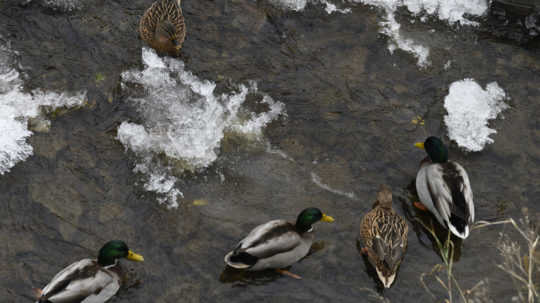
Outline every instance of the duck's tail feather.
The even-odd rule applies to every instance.
[[[452,219],[448,222],[448,227],[451,232],[455,235],[460,238],[465,239],[469,236],[469,227],[466,223],[459,221],[455,224]]]
[[[224,260],[226,264],[234,268],[241,269],[246,269],[252,266],[257,263],[258,259],[258,258],[246,252],[240,251],[242,252],[231,251],[225,256]]]

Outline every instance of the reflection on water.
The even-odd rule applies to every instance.
[[[403,213],[412,226],[412,230],[416,235],[419,243],[425,247],[431,249],[444,260],[445,256],[452,256],[452,260],[455,262],[459,261],[461,254],[462,239],[453,235],[450,231],[440,224],[432,214],[427,210],[420,210],[412,204],[416,201],[420,201],[417,195],[415,183],[415,180],[412,180],[407,188],[409,195],[408,199],[397,198],[401,203]]]
[[[447,256],[452,256],[452,260],[455,262],[459,261],[461,254],[462,239],[453,235],[450,231],[438,223],[438,221],[430,214],[426,211],[416,210],[416,215],[412,223],[415,227],[413,228],[421,244],[427,247],[431,247],[435,253],[439,255],[443,259]],[[429,240],[429,243],[425,240]]]
[[[289,277],[283,276],[274,270],[269,269],[262,271],[246,271],[232,268],[227,265],[220,275],[219,280],[223,283],[233,283],[233,286],[258,285],[265,284],[274,281],[279,278],[282,277],[286,279],[290,279]]]
[[[289,279],[293,278],[283,275],[272,269],[260,271],[251,271],[236,269],[226,265],[219,278],[222,283],[232,283],[236,286],[248,285],[262,285],[273,281],[281,277]],[[297,263],[301,262],[307,258],[308,258],[325,248],[325,242],[321,240],[322,241],[315,241],[312,245],[308,254]],[[295,274],[294,269],[294,265],[293,265],[285,269]]]

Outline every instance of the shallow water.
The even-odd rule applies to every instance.
[[[201,172],[178,175],[183,196],[178,209],[171,210],[157,204],[155,195],[142,189],[141,176],[132,171],[137,159],[115,139],[117,127],[125,120],[139,122],[141,118],[118,87],[122,71],[141,67],[141,42],[137,36],[138,19],[152,0],[114,1],[87,1],[81,9],[66,13],[44,8],[36,2],[23,7],[8,1],[0,1],[0,35],[10,40],[27,75],[25,89],[43,88],[62,91],[87,90],[88,106],[53,118],[51,131],[36,134],[29,139],[35,154],[0,177],[0,238],[5,248],[0,251],[0,277],[1,302],[31,302],[32,288],[44,286],[54,274],[74,260],[93,255],[108,239],[121,239],[146,258],[144,264],[123,263],[130,273],[129,284],[111,302],[329,302],[378,302],[382,299],[371,295],[378,287],[356,249],[355,239],[361,215],[371,208],[379,183],[388,183],[394,191],[394,203],[399,212],[410,210],[409,186],[424,155],[412,145],[430,134],[445,136],[443,100],[452,82],[472,77],[482,85],[496,80],[511,98],[502,118],[489,123],[499,132],[491,137],[496,141],[478,153],[463,153],[453,144],[450,156],[467,168],[474,191],[477,217],[480,221],[520,215],[523,206],[533,214],[539,213],[540,147],[539,119],[540,105],[540,50],[520,47],[467,28],[452,28],[439,22],[401,23],[410,36],[430,45],[432,67],[418,69],[414,56],[398,50],[392,56],[387,49],[387,38],[378,34],[380,13],[363,5],[351,6],[352,13],[328,15],[322,7],[310,5],[302,12],[285,12],[262,1],[239,0],[183,1],[188,33],[182,56],[187,68],[200,78],[217,82],[217,91],[230,91],[229,84],[257,80],[259,89],[285,104],[287,116],[269,124],[260,143],[235,136],[225,136],[217,161]],[[337,219],[333,224],[316,224],[317,250],[290,270],[304,278],[298,281],[268,273],[252,275],[224,272],[223,255],[256,224],[275,218],[294,219],[300,210],[313,204]],[[479,281],[488,278],[489,296],[495,302],[509,302],[515,291],[507,275],[493,265],[501,261],[495,246],[502,227],[492,227],[474,231],[463,244],[454,271],[463,288],[470,289]],[[444,293],[432,280],[436,300],[422,288],[419,277],[440,261],[425,233],[410,231],[408,251],[394,286],[381,294],[392,302],[442,302]],[[418,115],[426,121],[424,126],[410,123]],[[450,69],[444,70],[446,61],[453,60]],[[436,33],[425,34],[432,27]]]

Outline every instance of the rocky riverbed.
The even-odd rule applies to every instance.
[[[161,195],[145,190],[146,175],[132,171],[142,158],[117,140],[117,130],[123,121],[144,124],[146,118],[131,100],[139,95],[140,85],[123,86],[122,72],[144,70],[142,44],[137,31],[139,19],[152,0],[84,0],[70,1],[0,1],[0,42],[12,48],[25,92],[41,89],[54,92],[86,92],[83,106],[49,112],[50,130],[37,132],[27,139],[34,154],[0,176],[0,291],[1,302],[32,302],[32,289],[44,286],[54,274],[72,261],[94,255],[106,240],[121,239],[146,258],[144,264],[122,263],[128,274],[126,285],[111,302],[356,302],[441,302],[447,293],[428,278],[434,297],[421,285],[420,277],[442,262],[426,233],[414,223],[410,186],[424,153],[412,145],[432,134],[446,138],[444,98],[453,82],[472,77],[483,87],[494,80],[506,91],[509,108],[488,125],[498,132],[491,135],[494,141],[479,152],[466,152],[452,142],[449,156],[467,168],[475,195],[477,220],[519,219],[525,206],[532,217],[539,213],[540,169],[540,51],[533,45],[523,46],[476,27],[452,26],[437,20],[420,21],[401,9],[395,16],[409,36],[430,46],[430,66],[420,68],[412,54],[399,50],[388,52],[388,36],[380,34],[381,11],[362,4],[347,4],[350,13],[327,13],[321,3],[310,3],[301,11],[286,10],[267,1],[237,0],[184,0],[182,4],[188,32],[181,59],[187,72],[217,85],[211,96],[238,94],[239,86],[257,82],[257,91],[247,96],[242,108],[243,114],[268,112],[268,105],[260,101],[266,94],[285,108],[254,137],[225,130],[215,150],[216,159],[204,167],[189,170],[179,161],[157,152],[151,156],[167,163],[179,194],[177,209],[157,202]],[[247,275],[224,270],[223,255],[256,224],[275,218],[295,219],[298,211],[313,204],[336,218],[334,225],[316,225],[317,246],[313,253],[290,270],[304,278],[298,281],[271,273]],[[409,214],[409,249],[393,287],[382,292],[357,250],[355,240],[361,216],[370,209],[380,183],[392,186],[395,206],[401,214]],[[462,245],[453,272],[465,290],[485,280],[481,302],[509,302],[517,293],[508,275],[494,266],[501,261],[497,248],[501,230],[511,233],[511,227],[496,226],[475,230]]]

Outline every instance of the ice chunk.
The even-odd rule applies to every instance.
[[[328,14],[331,14],[335,12],[346,14],[344,13],[350,13],[351,11],[351,9],[350,8],[340,9],[334,4],[330,2],[327,0],[320,0],[322,4],[326,5],[325,6],[325,9]]]
[[[495,119],[499,113],[509,107],[504,101],[508,98],[505,92],[496,82],[492,82],[487,85],[485,90],[476,82],[472,79],[465,79],[452,83],[449,89],[449,94],[445,97],[444,106],[448,113],[444,118],[445,123],[448,129],[448,135],[450,139],[455,141],[459,146],[469,151],[479,151],[483,149],[486,144],[494,142],[490,135],[497,131],[488,127],[488,120]]]
[[[440,20],[449,22],[450,24],[459,23],[463,25],[478,25],[478,23],[467,19],[465,15],[478,16],[484,15],[488,8],[488,0],[403,0],[403,5],[407,7],[408,10],[414,14],[418,14],[425,12],[428,14],[437,16]]]
[[[436,16],[439,20],[446,21],[451,24],[459,23],[465,25],[477,25],[477,23],[466,18],[467,15],[476,16],[481,16],[488,10],[488,1],[484,0],[353,0],[353,2],[376,6],[393,12],[399,7],[404,6],[412,13],[416,15],[423,13]]]
[[[319,4],[323,4],[327,13],[331,14],[335,12],[342,13],[347,13],[351,12],[351,8],[340,9],[333,3],[328,0],[268,0],[275,5],[282,7],[283,9],[295,11],[303,11],[308,3]]]
[[[216,83],[201,79],[186,70],[183,62],[169,57],[161,58],[151,48],[143,48],[142,53],[144,70],[128,70],[122,74],[122,86],[128,97],[127,101],[134,104],[142,119],[142,124],[124,122],[119,126],[117,138],[124,146],[137,154],[140,160],[135,170],[146,175],[148,179],[144,188],[164,196],[168,206],[176,206],[176,196],[182,193],[170,185],[175,183],[177,179],[173,176],[172,171],[186,170],[197,171],[206,168],[217,159],[221,141],[227,132],[234,132],[256,140],[262,138],[262,131],[265,126],[284,112],[284,103],[275,101],[269,96],[258,93],[257,85],[253,82],[247,85],[238,85],[236,90],[223,94],[215,94]],[[266,104],[269,110],[261,113],[253,113],[242,107],[249,94],[262,95],[261,103]],[[165,155],[170,161],[161,161],[159,155]],[[136,87],[142,87],[143,93]]]
[[[34,90],[30,92],[24,92],[22,87],[23,82],[19,73],[14,67],[17,63],[15,57],[16,52],[12,51],[7,44],[0,44],[0,175],[7,172],[20,161],[23,161],[33,154],[33,148],[25,140],[33,134],[28,128],[28,119],[35,118],[42,114],[42,108],[45,106],[51,109],[59,107],[70,107],[82,105],[86,98],[86,92],[70,93],[62,93],[50,92],[39,89]]]
[[[270,2],[274,4],[282,7],[285,9],[296,11],[300,11],[304,9],[306,7],[308,0],[270,0]]]
[[[43,5],[52,9],[61,11],[68,12],[79,9],[81,8],[83,4],[83,0],[40,0]]]

